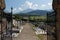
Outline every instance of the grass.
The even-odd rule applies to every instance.
[[[44,38],[42,34],[38,34],[40,35],[37,35],[40,40],[44,40]]]
[[[32,28],[35,32],[37,30],[33,29],[37,27],[35,26],[34,24]]]
[[[44,40],[44,35],[42,34],[38,34],[37,36],[40,40]],[[33,29],[36,28],[36,26],[34,24],[32,28],[35,32],[36,30]]]
[[[30,16],[30,20],[38,20],[36,21],[44,20],[45,22],[46,18],[45,16]]]

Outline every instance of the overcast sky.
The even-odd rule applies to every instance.
[[[41,10],[48,10],[52,9],[52,0],[5,0],[6,5],[6,9],[5,10],[10,12],[11,7],[13,7],[13,12],[17,12],[22,11],[27,9],[38,10],[36,9]]]

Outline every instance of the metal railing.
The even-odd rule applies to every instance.
[[[54,40],[56,39],[56,34],[55,36],[56,32],[55,30],[56,30],[56,26],[55,14],[54,12],[50,12],[52,13],[47,13],[47,25],[50,27],[47,28],[48,32],[47,30],[47,35],[48,35],[52,36],[52,40]],[[52,32],[53,29],[54,32]],[[51,29],[50,30],[50,28],[51,28]],[[48,37],[47,38],[48,40]],[[55,39],[53,39],[53,38],[54,38]],[[55,28],[55,29],[54,29],[54,28]]]

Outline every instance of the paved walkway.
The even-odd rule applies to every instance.
[[[30,24],[29,23],[25,23],[27,24],[23,26],[23,30],[19,35],[17,38],[13,38],[13,40],[40,40],[38,38],[35,34]]]

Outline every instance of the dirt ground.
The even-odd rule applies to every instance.
[[[18,37],[12,39],[15,40],[39,40],[39,39],[35,34],[33,30],[31,25],[28,23],[26,23],[23,27],[23,29],[21,33],[20,33]]]

